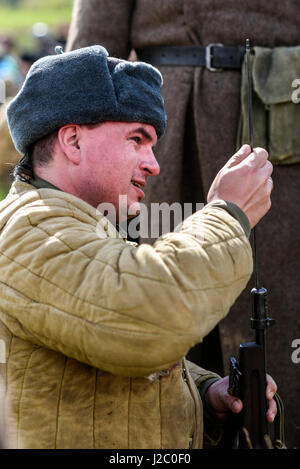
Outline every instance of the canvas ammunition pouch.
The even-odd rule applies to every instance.
[[[300,114],[300,46],[294,47],[277,47],[273,48],[253,47],[254,54],[251,58],[253,89],[253,125],[255,146],[259,146],[267,149],[272,163],[278,165],[296,163],[300,162],[300,134],[299,130]],[[248,111],[247,104],[247,79],[244,60],[245,46],[228,46],[217,43],[212,43],[205,46],[154,46],[136,50],[138,59],[152,64],[156,66],[181,66],[204,67],[210,71],[242,70],[241,93],[241,114],[237,138],[237,149],[244,143],[249,143]]]
[[[276,165],[300,163],[300,134],[299,130],[300,114],[300,46],[296,47],[284,47],[270,48],[254,47],[254,53],[251,57],[251,62],[253,89],[253,123],[254,145],[268,149],[270,161]],[[242,69],[241,96],[241,115],[237,139],[237,149],[244,143],[249,143],[248,105],[247,98],[247,79],[245,60]]]

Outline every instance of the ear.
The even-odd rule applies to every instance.
[[[80,145],[81,129],[79,125],[73,124],[69,124],[60,128],[58,134],[58,138],[60,146],[64,153],[67,158],[75,165],[79,165],[81,153],[80,152]]]

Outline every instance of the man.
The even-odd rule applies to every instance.
[[[235,152],[241,111],[241,50],[248,36],[252,44],[276,52],[282,49],[286,55],[285,65],[275,69],[275,61],[266,61],[262,68],[272,103],[281,102],[292,95],[292,82],[300,76],[297,71],[292,72],[300,61],[299,57],[288,61],[288,52],[300,44],[299,32],[300,4],[298,0],[241,1],[231,0],[157,0],[149,5],[149,0],[75,0],[67,50],[101,43],[113,55],[127,59],[132,48],[140,59],[158,67],[164,78],[163,94],[168,118],[168,127],[163,139],[158,142],[156,156],[161,168],[160,177],[149,181],[145,204],[204,201],[215,175],[225,163],[228,156]],[[273,193],[271,210],[257,229],[261,286],[267,287],[270,315],[276,319],[276,326],[270,330],[269,338],[273,345],[268,348],[268,370],[275,376],[285,408],[286,440],[288,447],[300,447],[300,408],[297,403],[300,391],[299,368],[291,360],[291,344],[299,336],[300,322],[298,307],[300,300],[299,278],[294,273],[299,272],[300,246],[300,233],[295,220],[300,219],[300,186],[298,182],[299,163],[288,164],[289,150],[279,164],[274,164],[273,179],[277,190]],[[236,355],[241,342],[252,340],[249,324],[244,315],[251,314],[249,287],[242,293],[231,309],[230,314],[219,324],[220,340],[216,328],[201,344],[201,362],[210,369],[227,370],[230,356]],[[283,133],[283,118],[275,136],[291,150],[296,139],[292,137],[292,125]],[[268,144],[258,142],[258,134],[254,131],[254,145],[265,147],[271,154],[271,148],[278,148],[278,144],[272,144],[271,132],[267,132]],[[274,125],[272,110],[267,102],[265,109],[265,122]],[[202,48],[202,64],[183,48],[195,47],[196,57]],[[206,53],[216,71],[210,70],[205,64]],[[256,92],[261,96],[257,80],[253,80]],[[220,45],[205,49],[212,42]],[[249,283],[250,289],[255,283],[253,277]],[[293,73],[293,77],[286,82],[286,77]],[[170,47],[177,46],[176,53]]]
[[[240,412],[243,403],[227,394],[228,380],[185,361],[184,357],[191,346],[200,341],[224,316],[249,279],[252,268],[251,250],[248,239],[250,230],[270,208],[272,166],[267,160],[267,152],[259,148],[252,154],[248,146],[243,147],[218,174],[208,194],[209,205],[184,221],[176,231],[165,235],[153,245],[133,245],[120,237],[116,229],[96,207],[110,203],[116,208],[116,223],[120,221],[120,195],[127,197],[127,208],[139,210],[148,178],[158,175],[160,169],[152,150],[165,129],[165,116],[161,92],[161,75],[151,65],[110,59],[102,46],[93,46],[64,54],[43,58],[33,65],[21,90],[8,108],[8,121],[14,144],[23,157],[16,171],[16,179],[9,194],[0,206],[1,335],[6,354],[2,370],[5,375],[10,407],[8,422],[10,445],[21,448],[202,448],[203,432],[201,393],[205,404],[223,421],[229,411]],[[273,396],[277,387],[270,377],[265,393],[269,401],[267,418],[271,423],[277,411]]]

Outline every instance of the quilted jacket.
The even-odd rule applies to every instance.
[[[246,284],[252,271],[251,246],[240,223],[219,205],[210,204],[185,220],[177,231],[163,236],[152,246],[146,244],[137,246],[121,238],[106,218],[85,202],[69,194],[53,189],[38,189],[27,183],[15,181],[6,199],[0,203],[0,369],[5,383],[8,409],[7,428],[10,447],[18,448],[201,448],[203,435],[202,403],[196,386],[214,374],[187,362],[183,358],[192,346],[201,340],[225,315]]]

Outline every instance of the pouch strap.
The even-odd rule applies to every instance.
[[[275,418],[274,425],[275,430],[274,445],[276,449],[286,449],[285,439],[284,424],[284,406],[282,400],[279,395],[278,393],[275,393],[274,397],[277,407],[277,414]]]

